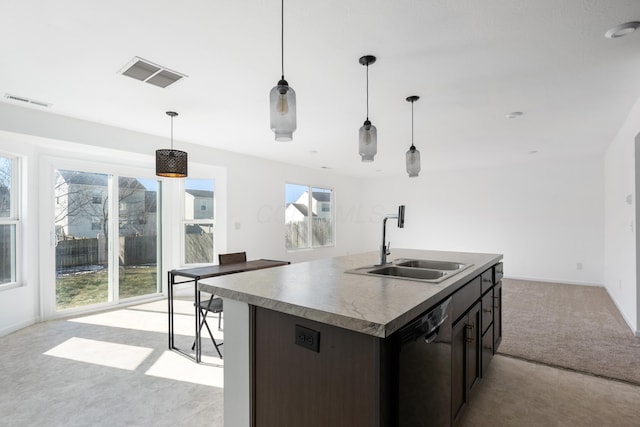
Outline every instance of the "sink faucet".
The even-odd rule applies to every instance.
[[[400,205],[398,210],[398,214],[386,215],[383,220],[382,231],[382,243],[381,247],[379,265],[383,265],[387,264],[387,256],[390,255],[390,251],[391,243],[386,241],[386,223],[388,219],[393,219],[397,218],[398,222],[398,228],[404,228],[404,223],[405,205]]]

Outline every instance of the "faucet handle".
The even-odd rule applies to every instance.
[[[391,242],[389,241],[386,246],[386,255],[390,255]]]

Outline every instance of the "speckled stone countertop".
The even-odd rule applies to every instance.
[[[503,255],[491,254],[433,251],[408,249],[393,249],[388,259],[392,261],[399,258],[423,259],[458,262],[471,265],[461,272],[437,284],[401,279],[345,273],[346,270],[372,265],[378,262],[378,251],[314,261],[205,279],[198,282],[200,290],[222,297],[383,338],[388,336],[428,309],[501,260]]]

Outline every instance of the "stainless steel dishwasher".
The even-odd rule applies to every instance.
[[[425,426],[451,426],[451,388],[452,338],[451,298],[448,298],[429,311],[415,319],[394,334],[392,358],[394,367],[393,374],[394,394],[393,417],[397,422],[393,425],[414,427]]]

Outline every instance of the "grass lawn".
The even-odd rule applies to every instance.
[[[77,273],[56,278],[56,302],[58,310],[86,305],[108,302],[108,277],[107,268],[97,271]],[[119,271],[120,281],[120,299],[156,293],[157,289],[157,266],[138,266],[136,267],[121,267]]]

